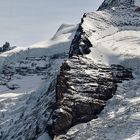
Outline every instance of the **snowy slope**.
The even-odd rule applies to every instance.
[[[96,32],[92,32],[91,36],[89,38],[91,41],[93,45],[92,51],[89,56],[98,62],[107,64],[116,63],[123,63],[123,62],[128,60],[129,59],[135,59],[140,56],[139,55],[140,49],[139,45],[140,29],[139,25],[140,25],[140,13],[135,11],[135,7],[125,9],[120,7],[118,8],[112,8],[111,10],[101,11],[96,12],[87,14],[87,16],[84,20],[84,22],[82,26],[85,30],[86,32],[90,31],[94,29],[95,31]]]
[[[107,9],[100,11],[88,13],[84,16],[82,25],[83,31],[87,34],[89,39],[93,46],[90,53],[85,57],[91,58],[94,62],[107,65],[116,64],[120,64],[128,68],[132,68],[135,79],[133,80],[123,82],[119,84],[116,94],[107,104],[104,110],[100,114],[98,119],[91,121],[87,123],[77,125],[73,127],[67,132],[66,136],[75,140],[140,140],[140,90],[139,86],[140,78],[140,13],[135,6],[131,5],[131,0],[124,1],[112,0],[114,2],[126,2],[126,5],[120,5],[120,6],[116,3],[115,7],[111,7],[107,11]],[[107,4],[110,4],[111,1],[106,0]]]
[[[45,102],[53,101],[54,97],[51,92],[46,98],[44,96],[44,103],[42,100],[42,104],[38,105],[38,101],[42,99],[40,98],[45,95],[49,87],[51,82],[56,78],[60,66],[63,61],[67,56],[71,42],[75,33],[77,26],[73,25],[64,25],[66,26],[61,26],[59,30],[56,34],[51,40],[35,44],[27,48],[23,48],[19,47],[7,52],[0,54],[0,71],[1,69],[0,78],[0,140],[23,139],[33,139],[39,137],[40,133],[43,132],[44,127],[40,129],[42,130],[38,135],[34,132],[34,128],[38,127],[34,120],[41,121],[40,119],[43,119],[43,115],[38,119],[33,115],[35,111],[42,107]],[[49,111],[47,113],[46,120],[49,116]],[[39,125],[41,126],[46,124],[42,124],[40,121]],[[41,137],[44,137],[48,134],[46,134]]]
[[[26,58],[28,56],[34,56],[39,57],[45,55],[49,56],[53,55],[57,53],[63,53],[67,48],[67,52],[69,50],[69,46],[75,32],[76,28],[76,26],[74,25],[62,25],[59,30],[54,37],[50,40],[42,42],[40,42],[28,47],[18,47],[13,50],[0,54],[0,65],[2,65],[6,63],[8,63],[12,61],[17,61],[17,60]],[[65,44],[68,44],[68,47],[65,46]]]

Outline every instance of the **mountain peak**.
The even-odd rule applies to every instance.
[[[111,8],[112,7],[117,7],[122,5],[127,6],[132,6],[136,4],[137,6],[139,2],[140,4],[139,0],[104,0],[104,1],[101,5],[98,10],[102,10]]]

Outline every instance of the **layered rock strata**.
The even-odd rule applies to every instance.
[[[98,64],[96,64],[91,60],[84,57],[78,56],[73,56],[72,58],[67,61],[64,62],[61,67],[60,73],[57,77],[56,90],[56,99],[55,108],[52,117],[52,127],[50,132],[52,136],[55,136],[54,140],[55,139],[68,139],[62,134],[65,134],[69,128],[79,123],[87,122],[98,117],[98,115],[103,109],[108,99],[109,100],[115,93],[117,88],[117,84],[118,82],[122,82],[122,80],[127,80],[131,78],[133,78],[131,71],[126,69],[122,66],[118,65],[113,65],[109,67],[104,65]]]

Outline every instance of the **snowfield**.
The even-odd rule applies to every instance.
[[[125,9],[123,7],[117,8],[118,7],[114,8],[110,9],[112,10],[100,11],[93,13],[88,13],[86,18],[84,20],[83,27],[87,32],[91,32],[91,34],[89,38],[93,44],[92,53],[90,53],[89,57],[93,58],[96,62],[99,62],[107,64],[118,63],[119,63],[128,59],[132,57],[135,58],[139,57],[140,47],[139,47],[140,27],[139,28],[140,22],[140,16],[139,12],[135,12],[135,8],[134,7]],[[90,31],[94,30],[94,32]]]

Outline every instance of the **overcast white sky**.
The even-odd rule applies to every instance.
[[[62,23],[73,24],[80,22],[80,18],[81,18],[84,12],[86,12],[95,11],[99,6],[102,2],[104,0],[0,0],[0,45],[2,45],[5,41],[9,41],[12,45],[23,46],[27,46],[33,44],[37,42],[46,40],[52,37]]]

